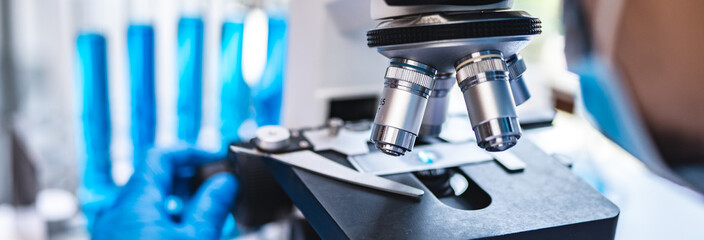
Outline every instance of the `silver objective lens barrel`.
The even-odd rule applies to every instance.
[[[526,65],[522,57],[518,54],[510,57],[506,64],[509,72],[509,81],[512,93],[516,106],[520,105],[529,99],[531,95],[527,87],[523,77],[523,74],[527,69]]]
[[[471,123],[479,146],[488,151],[503,151],[515,145],[521,136],[521,132],[515,109],[515,104],[509,83],[509,73],[501,51],[489,50],[472,53],[468,56],[457,61],[456,65],[458,84],[464,96]]]
[[[442,125],[446,120],[448,108],[448,95],[449,91],[454,85],[456,81],[452,78],[452,74],[438,74],[435,79],[434,87],[430,95],[426,109],[423,118],[419,134],[425,136],[438,137],[442,129]]]
[[[435,68],[412,60],[400,58],[392,58],[385,75],[384,88],[379,103],[372,130],[371,140],[380,151],[393,156],[400,156],[411,150],[418,134],[429,96],[434,86]]]

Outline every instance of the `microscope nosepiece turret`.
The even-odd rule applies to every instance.
[[[455,73],[458,85],[462,91],[470,120],[478,146],[488,151],[503,151],[515,145],[521,136],[521,130],[516,112],[515,106],[526,101],[530,96],[522,75],[526,68],[518,52],[529,43],[532,37],[541,33],[541,21],[522,11],[505,11],[487,6],[482,11],[420,12],[416,14],[400,15],[385,19],[374,29],[367,33],[368,46],[377,48],[381,54],[391,59],[391,63],[386,72],[383,92],[373,127],[371,140],[379,150],[390,155],[399,156],[411,150],[419,133],[431,137],[438,137],[445,116],[424,116],[424,114],[446,114],[446,93],[453,84],[444,84],[443,80]],[[429,98],[436,97],[427,109]],[[438,94],[432,95],[436,89]]]

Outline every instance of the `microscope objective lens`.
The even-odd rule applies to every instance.
[[[426,109],[423,118],[419,134],[423,136],[438,137],[442,129],[442,125],[446,120],[448,108],[448,96],[449,90],[455,85],[455,81],[452,77],[453,74],[438,74],[435,79],[434,87],[429,97]]]
[[[431,90],[433,89],[436,70],[432,67],[412,60],[393,57],[385,75],[384,89],[379,102],[372,130],[371,140],[380,151],[393,156],[400,156],[411,150],[419,131],[422,120]]]
[[[521,135],[521,131],[515,109],[515,104],[509,83],[509,73],[503,55],[500,51],[488,50],[473,53],[457,61],[456,66],[458,84],[464,96],[471,123],[479,146],[488,151],[503,151],[515,145]]]
[[[507,60],[507,66],[509,73],[509,81],[512,93],[516,106],[520,105],[529,99],[531,95],[524,80],[523,74],[527,69],[526,65],[522,57],[518,53]]]

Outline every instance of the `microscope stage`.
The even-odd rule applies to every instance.
[[[436,197],[412,172],[384,176],[388,179],[422,189],[427,193],[418,200],[382,192],[331,179],[266,158],[264,162],[283,189],[323,239],[472,239],[479,238],[502,239],[613,239],[620,210],[598,192],[572,173],[570,169],[546,154],[526,139],[522,141],[511,150],[526,164],[524,171],[509,172],[495,161],[479,162],[452,168],[468,178],[470,186],[466,192],[458,197]],[[320,155],[352,168],[345,155],[332,151],[322,151]]]

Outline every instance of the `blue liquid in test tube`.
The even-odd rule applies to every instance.
[[[179,20],[178,27],[178,51],[177,56],[179,79],[179,85],[177,105],[178,130],[177,132],[178,138],[191,144],[196,144],[201,123],[202,80],[203,34],[203,22],[200,18],[184,17]]]
[[[107,61],[106,40],[102,35],[95,33],[80,33],[76,41],[77,57],[76,71],[78,87],[80,109],[81,124],[83,136],[83,152],[85,158],[80,162],[82,177],[78,196],[89,223],[90,224],[102,207],[107,206],[106,201],[110,201],[116,188],[111,176],[110,148],[111,126],[108,96]]]
[[[238,130],[242,123],[249,117],[250,101],[250,90],[244,79],[242,71],[242,50],[243,32],[244,24],[241,22],[224,22],[222,29],[220,71],[221,82],[222,86],[221,103],[221,131],[223,142],[222,146],[227,147],[230,143],[239,141]]]
[[[154,146],[156,126],[156,118],[155,85],[154,80],[155,76],[154,39],[154,32],[153,27],[149,25],[133,24],[128,27],[127,38],[127,42],[131,83],[131,134],[134,152],[134,163],[135,169],[139,162],[145,160],[148,150]]]
[[[268,56],[265,70],[255,92],[254,101],[254,105],[256,112],[255,120],[259,126],[279,124],[281,108],[284,76],[284,72],[287,48],[287,23],[285,18],[279,17],[271,17],[269,20],[269,26],[267,56]]]

